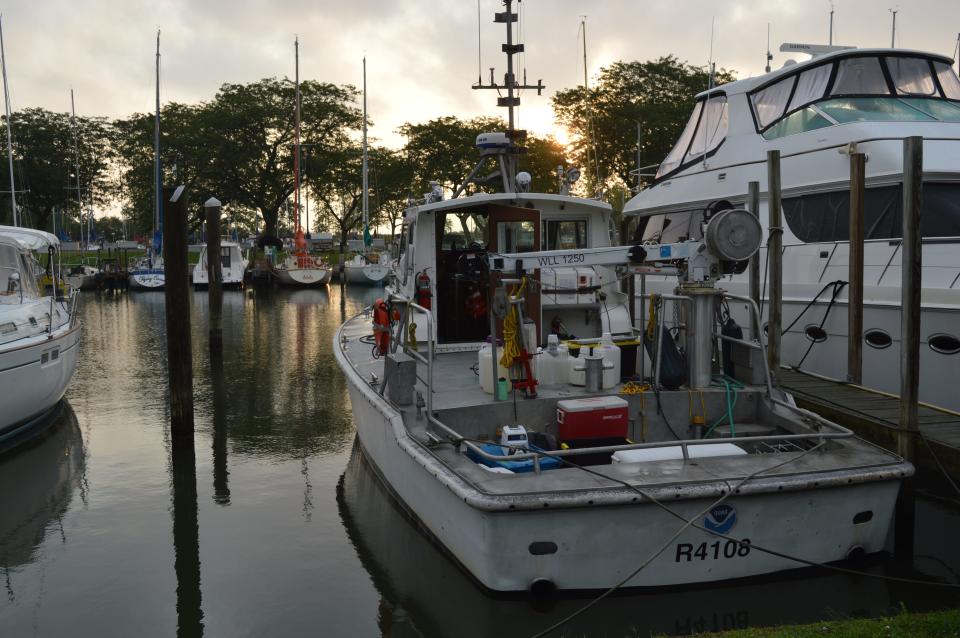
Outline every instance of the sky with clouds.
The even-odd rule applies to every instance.
[[[97,0],[9,0],[1,7],[12,109],[34,106],[68,112],[70,87],[74,87],[78,114],[117,117],[153,109],[155,32],[161,30],[162,77],[161,92],[163,101],[193,102],[210,99],[223,82],[247,82],[270,76],[294,76],[293,38],[299,36],[301,77],[360,86],[362,56],[368,59],[369,114],[375,125],[370,134],[393,146],[402,143],[395,131],[400,124],[451,114],[466,117],[498,113],[492,93],[470,89],[478,74],[478,0]],[[835,9],[834,43],[861,47],[890,46],[892,9],[898,9],[896,46],[953,55],[960,29],[960,3],[956,0],[919,0],[899,3],[864,0],[717,0],[524,0],[520,5],[528,82],[544,79],[545,96],[524,95],[519,124],[540,133],[552,131],[549,94],[583,81],[583,60],[578,38],[581,16],[586,16],[588,71],[592,77],[603,66],[617,60],[646,60],[669,54],[698,65],[709,61],[713,26],[713,56],[718,65],[745,77],[763,72],[769,22],[775,68],[788,57],[776,51],[782,41],[827,43],[830,7]],[[506,63],[500,49],[505,27],[492,22],[492,13],[503,9],[500,0],[479,0],[483,79],[488,80],[490,65],[501,78]]]

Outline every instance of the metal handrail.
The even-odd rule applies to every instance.
[[[503,456],[489,453],[435,416],[433,409],[434,318],[431,311],[408,298],[394,293],[389,296],[389,302],[403,304],[407,309],[424,315],[427,320],[427,354],[425,358],[419,351],[410,349],[406,341],[407,337],[402,327],[405,322],[401,323],[397,336],[404,353],[427,366],[426,401],[427,420],[438,428],[454,442],[465,446],[481,458],[495,462],[504,460]],[[755,348],[759,347],[763,355],[768,397],[772,404],[787,409],[832,431],[828,432],[817,431],[806,434],[780,434],[748,437],[749,442],[780,442],[816,439],[821,442],[827,439],[841,439],[855,436],[852,431],[773,396],[772,379],[763,342],[756,343],[729,338]],[[510,461],[533,460],[535,474],[540,472],[540,457],[545,456],[562,457],[640,449],[647,449],[680,446],[683,459],[689,460],[689,446],[705,445],[726,442],[742,442],[744,438],[725,437],[706,439],[691,439],[603,446],[562,450],[518,453],[510,456]],[[721,293],[727,298],[748,303],[759,319],[759,309],[751,298]],[[661,295],[665,300],[689,302],[690,298],[682,295]],[[658,327],[662,330],[662,311]]]

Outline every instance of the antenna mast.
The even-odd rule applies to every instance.
[[[891,39],[891,43],[890,47],[895,48],[896,21],[896,16],[899,11],[894,9],[889,9],[892,15],[892,24]]]
[[[771,70],[770,62],[772,61],[773,57],[770,50],[770,23],[768,23],[767,28],[767,44],[766,61],[765,72],[770,74]]]
[[[516,192],[516,179],[517,157],[524,150],[515,143],[525,139],[526,131],[515,129],[515,116],[514,109],[520,105],[520,99],[515,92],[524,89],[536,89],[538,95],[542,95],[542,91],[545,87],[540,79],[536,85],[518,84],[514,72],[514,55],[524,51],[524,44],[513,42],[513,25],[518,19],[518,14],[512,11],[514,0],[503,0],[506,11],[495,13],[494,22],[506,24],[507,42],[502,46],[502,50],[507,56],[507,69],[502,85],[494,82],[492,70],[490,83],[485,85],[480,82],[472,85],[472,89],[490,89],[497,90],[506,89],[507,96],[500,95],[497,100],[498,106],[508,108],[508,129],[506,133],[510,145],[501,156],[501,169],[505,190],[509,192]],[[465,187],[466,181],[457,192],[457,194]]]
[[[832,46],[833,40],[833,35],[834,13],[834,7],[833,2],[830,3],[831,9],[829,15],[829,34],[828,45]]]
[[[81,235],[80,240],[83,244],[83,227],[82,223],[83,213],[83,207],[81,193],[80,178],[79,147],[75,116],[74,93],[72,87],[70,91],[71,101],[71,123],[73,131],[74,154],[75,164],[75,185],[77,196],[78,210],[79,218],[81,221]]]
[[[156,65],[155,69],[156,83],[155,126],[154,146],[155,162],[155,203],[154,230],[153,245],[157,245],[156,236],[161,224],[162,206],[162,179],[160,153],[160,142],[161,138],[160,121],[160,31],[158,28],[156,42]],[[78,190],[78,204],[80,202]]]
[[[10,181],[10,189],[12,212],[12,220],[13,226],[18,226],[18,220],[16,200],[16,191],[14,183],[14,171],[12,146],[10,101],[9,94],[2,34],[2,17],[0,17],[0,67],[2,67],[2,73],[4,88],[4,93],[6,117],[6,126],[8,149],[8,157]]]

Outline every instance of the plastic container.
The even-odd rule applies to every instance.
[[[538,358],[538,379],[541,386],[553,386],[557,385],[566,379],[567,367],[560,368],[561,364],[559,357],[559,338],[551,333],[548,337],[546,350],[542,350]]]
[[[620,348],[614,343],[610,333],[603,333],[599,346],[594,346],[593,355],[601,355],[607,361],[612,363],[613,367],[608,369],[606,366],[603,372],[603,381],[602,385],[603,389],[609,389],[614,387],[620,382],[621,376],[621,353]]]
[[[602,439],[607,438],[626,439],[628,435],[628,402],[617,396],[603,396],[580,399],[562,400],[557,403],[557,416],[559,439],[565,441],[580,439]]]
[[[484,344],[478,352],[478,370],[479,380],[483,391],[489,394],[494,394],[494,389],[492,375],[492,349],[490,344]],[[509,371],[498,363],[497,378],[510,378]],[[502,348],[497,349],[498,359],[502,354]]]
[[[582,364],[579,358],[592,353],[593,352],[590,346],[581,346],[579,349],[579,355],[575,357],[570,355],[567,366],[569,378],[569,383],[576,386],[585,386],[585,370],[575,370],[578,364]]]

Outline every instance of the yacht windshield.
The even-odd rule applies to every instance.
[[[725,94],[715,92],[697,102],[689,120],[676,144],[659,167],[656,177],[659,178],[693,162],[704,159],[719,147],[726,138],[729,123],[727,97]]]
[[[684,156],[695,131],[700,115],[703,106],[703,102],[698,102],[695,106],[693,111],[680,137],[673,148],[661,164],[657,172],[656,178],[658,178],[672,171],[680,165],[681,161]]]
[[[950,65],[943,61],[915,54],[858,54],[819,64],[775,80],[749,94],[758,129],[768,140],[834,124],[862,121],[957,121],[954,101],[960,101],[960,80]]]

